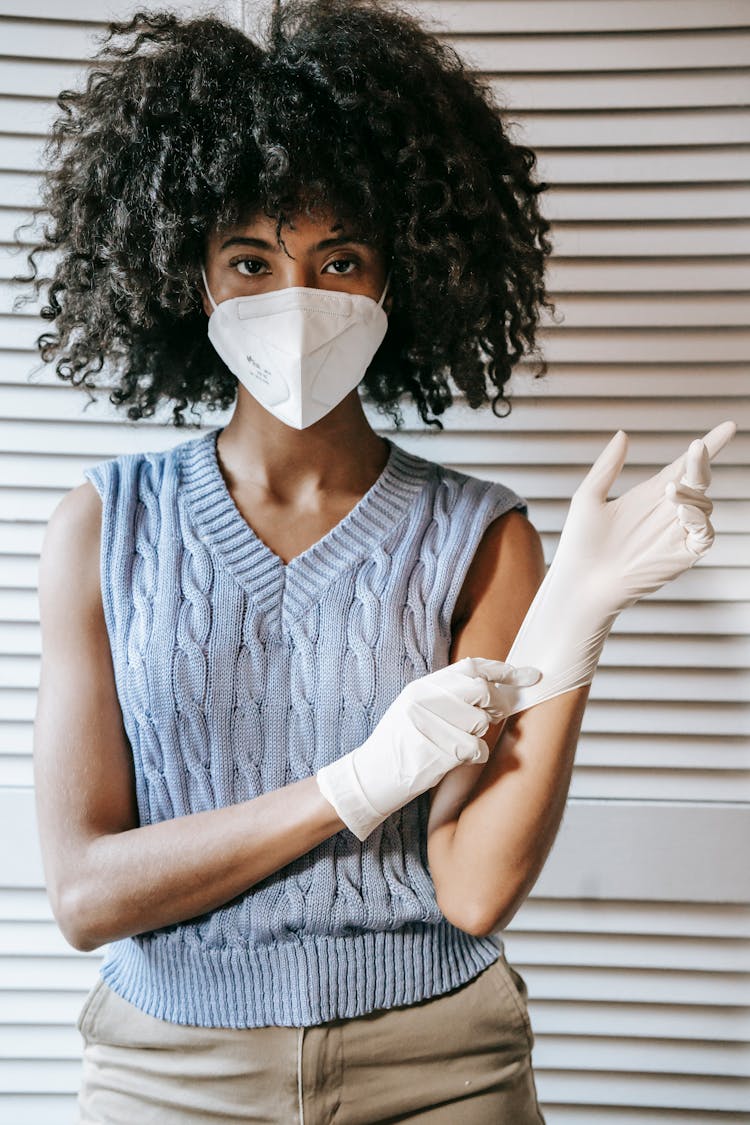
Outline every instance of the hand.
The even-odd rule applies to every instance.
[[[535,668],[518,669],[501,661],[468,657],[409,683],[391,704],[364,744],[318,771],[316,777],[321,792],[355,835],[362,841],[392,812],[440,781],[447,772],[463,762],[485,762],[490,749],[481,736],[489,729],[490,721],[497,722],[504,718],[516,687],[537,682],[540,674]]]
[[[615,614],[694,565],[713,543],[714,532],[709,519],[713,505],[705,494],[711,480],[710,462],[736,433],[736,424],[726,421],[692,443],[686,453],[652,477],[608,503],[607,494],[622,469],[628,446],[627,434],[620,430],[604,449],[574,494],[553,565],[573,567],[588,591],[600,599],[600,610]]]
[[[509,663],[538,666],[543,674],[541,682],[530,689],[518,689],[510,714],[591,682],[605,641],[619,612],[689,568],[710,548],[715,536],[709,517],[713,506],[706,494],[711,479],[710,462],[736,433],[736,423],[727,420],[693,443],[683,455],[652,477],[610,502],[606,497],[625,463],[628,436],[620,430],[603,450],[574,494],[554,559],[532,603],[508,655]]]

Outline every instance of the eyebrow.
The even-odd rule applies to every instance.
[[[232,236],[221,245],[220,249],[223,250],[232,245],[247,245],[270,251],[279,251],[279,246],[263,239],[247,236]],[[312,247],[312,251],[320,251],[338,245],[346,243],[353,243],[364,246],[368,246],[372,244],[352,233],[346,233],[322,240]]]

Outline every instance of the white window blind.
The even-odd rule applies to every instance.
[[[522,0],[437,0],[408,6],[426,17],[498,91],[518,140],[537,150],[555,248],[548,285],[564,319],[542,329],[550,374],[534,382],[523,364],[511,381],[513,412],[506,420],[458,404],[444,416],[445,432],[431,433],[405,404],[408,429],[395,436],[404,448],[480,476],[503,481],[524,495],[551,559],[572,492],[601,448],[618,427],[630,434],[630,455],[616,492],[655,471],[719,421],[734,417],[740,431],[714,465],[716,546],[693,570],[621,615],[604,651],[587,710],[563,824],[545,869],[504,936],[509,959],[528,983],[538,1091],[548,1125],[640,1125],[750,1120],[750,553],[750,4],[745,0]],[[100,391],[97,404],[38,366],[32,342],[43,326],[31,304],[14,312],[11,277],[24,263],[12,254],[13,232],[37,199],[41,148],[59,90],[78,81],[108,15],[127,16],[134,5],[72,0],[63,9],[48,0],[0,0],[0,908],[0,1118],[16,1125],[68,1125],[80,1076],[80,1038],[73,1023],[104,952],[81,954],[65,943],[49,911],[36,837],[31,756],[40,645],[36,590],[38,555],[47,518],[64,493],[81,482],[84,467],[127,450],[163,448],[186,438],[158,418],[129,424]],[[227,1],[222,10],[238,25],[256,20],[258,8]],[[368,410],[374,428],[391,433],[382,416]],[[201,6],[173,3],[183,13]]]

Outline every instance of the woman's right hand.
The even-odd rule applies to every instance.
[[[497,722],[507,715],[517,687],[534,685],[541,676],[537,668],[517,668],[504,662],[476,657],[467,657],[409,683],[384,713],[379,723],[362,745],[317,772],[316,777],[321,792],[352,832],[362,841],[393,812],[437,783],[451,769],[464,762],[486,762],[490,750],[483,738],[491,722]]]

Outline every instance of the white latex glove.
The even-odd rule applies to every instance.
[[[554,559],[526,615],[507,658],[514,665],[532,665],[542,670],[542,680],[534,687],[517,690],[509,715],[592,681],[606,639],[619,612],[693,566],[711,546],[715,536],[709,517],[713,505],[705,494],[711,479],[710,462],[736,433],[736,423],[727,420],[690,445],[686,453],[652,477],[609,502],[607,494],[623,467],[628,447],[627,435],[620,429],[599,456],[573,496]]]
[[[449,770],[464,762],[486,762],[490,751],[482,736],[488,729],[491,721],[498,722],[505,716],[516,685],[533,684],[539,677],[538,668],[516,668],[505,662],[477,657],[467,657],[409,683],[394,700],[364,743],[336,761],[320,769],[315,775],[321,792],[350,830],[362,841],[393,812],[437,783]]]

